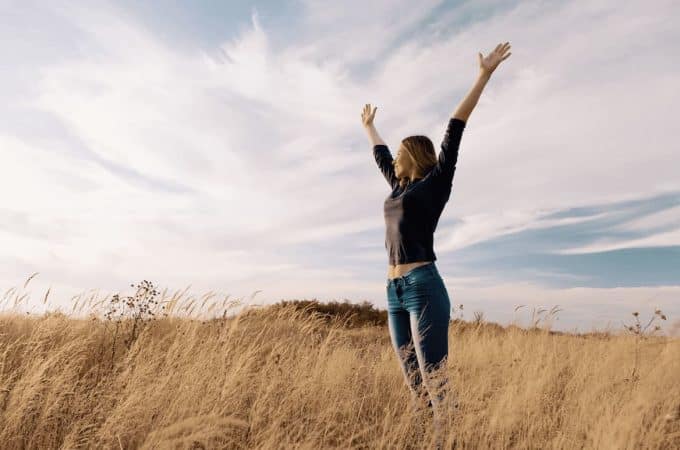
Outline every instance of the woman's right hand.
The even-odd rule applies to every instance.
[[[362,112],[361,116],[364,127],[368,127],[373,125],[376,109],[377,111],[377,106],[372,109],[371,108],[371,104],[366,104]]]
[[[509,57],[512,53],[506,53],[511,47],[508,41],[504,43],[499,43],[492,52],[490,52],[486,57],[482,57],[482,52],[478,53],[478,58],[480,70],[482,72],[491,75],[500,63]]]

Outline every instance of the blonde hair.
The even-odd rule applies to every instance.
[[[427,136],[419,135],[415,135],[404,138],[401,142],[405,151],[409,154],[416,167],[416,178],[421,178],[425,177],[437,162],[437,156],[432,142]],[[404,187],[410,181],[409,177],[404,177],[399,180],[400,187]]]

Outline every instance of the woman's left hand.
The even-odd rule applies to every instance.
[[[481,71],[486,73],[491,74],[501,62],[508,58],[512,53],[506,53],[510,48],[509,41],[504,43],[499,43],[494,50],[485,57],[482,56],[482,52],[478,53],[478,58]]]

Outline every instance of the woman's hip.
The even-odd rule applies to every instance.
[[[387,281],[388,308],[392,310],[402,308],[414,312],[418,312],[426,307],[433,313],[449,315],[450,309],[450,301],[447,289],[434,263],[414,268],[403,276]]]

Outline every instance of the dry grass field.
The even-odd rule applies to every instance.
[[[196,306],[219,311],[226,305],[207,296],[182,303],[181,293],[155,299],[148,285],[131,298],[104,299],[110,310],[105,317],[51,313],[37,317],[9,309],[24,300],[14,291],[5,293],[0,320],[0,441],[2,449],[106,448],[111,449],[236,449],[240,448],[287,449],[356,448],[369,449],[432,448],[432,430],[427,415],[412,416],[408,407],[408,394],[384,323],[352,320],[290,303],[244,310],[236,315],[201,321],[187,314]],[[566,334],[539,327],[529,329],[456,319],[451,322],[447,372],[459,407],[448,411],[444,448],[627,449],[680,449],[680,339],[622,329],[621,333]],[[103,301],[80,300],[79,311],[96,310]],[[365,306],[356,308],[356,318],[369,315]],[[120,314],[124,305],[129,309],[127,317]]]

